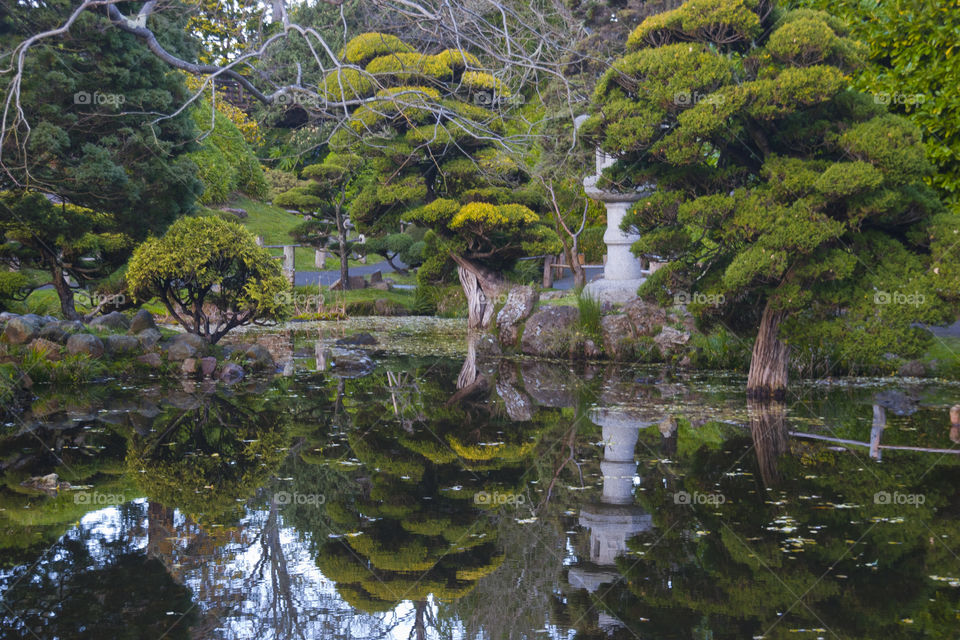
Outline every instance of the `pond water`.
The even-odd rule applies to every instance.
[[[344,328],[314,324],[280,334],[290,359],[285,375],[227,387],[153,382],[129,387],[108,381],[65,392],[39,390],[28,412],[6,416],[0,437],[0,632],[4,638],[607,638],[675,639],[814,638],[957,638],[960,630],[960,433],[950,428],[949,407],[960,401],[960,387],[951,383],[856,379],[794,384],[786,404],[748,404],[740,376],[537,361],[485,359],[465,341],[461,323],[395,324],[372,321],[348,327],[373,333],[380,344],[361,349],[335,344]]]

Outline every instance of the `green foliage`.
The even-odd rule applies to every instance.
[[[578,329],[596,341],[602,340],[600,322],[602,314],[602,306],[599,300],[587,293],[582,288],[576,292],[576,301],[579,314],[577,324]]]
[[[149,114],[172,114],[190,97],[181,74],[151,52],[143,41],[112,26],[104,11],[83,11],[69,29],[69,38],[43,38],[27,52],[19,102],[29,126],[21,121],[2,139],[4,162],[11,172],[0,181],[0,189],[16,188],[12,180],[52,193],[73,204],[114,216],[114,231],[140,240],[152,232],[161,232],[174,218],[192,211],[201,186],[196,177],[196,167],[186,154],[195,148],[196,128],[188,112],[158,119]],[[13,5],[0,16],[0,48],[11,51],[13,43],[48,29],[60,28],[75,8],[65,0],[53,0],[40,6]],[[193,59],[182,13],[166,11],[151,15],[150,28],[167,50],[185,59]],[[8,97],[10,73],[0,79],[0,90]]]
[[[847,37],[839,21],[820,11],[778,12],[765,2],[733,0],[691,0],[676,10],[648,18],[631,36],[628,54],[612,66],[595,88],[595,112],[583,129],[607,151],[618,154],[620,160],[602,177],[606,188],[628,190],[639,184],[656,183],[657,193],[634,204],[623,225],[642,235],[632,249],[639,257],[672,263],[649,278],[640,294],[661,300],[681,291],[714,295],[719,304],[695,307],[703,320],[725,319],[730,326],[749,331],[763,309],[786,317],[782,336],[788,336],[796,351],[825,341],[835,346],[834,361],[844,370],[881,366],[883,353],[912,357],[923,353],[927,342],[913,323],[950,321],[957,280],[956,259],[938,251],[956,225],[937,217],[941,206],[925,181],[932,171],[921,144],[921,130],[907,119],[889,114],[869,97],[849,89],[849,76],[862,62],[862,47]],[[921,300],[921,304],[884,303],[887,294]]]
[[[213,119],[211,123],[211,109],[209,103],[202,101],[191,112],[198,128],[206,134],[200,149],[190,154],[191,159],[197,164],[199,177],[205,186],[199,201],[204,204],[214,204],[226,202],[232,193],[239,190],[254,198],[266,197],[270,188],[258,159],[238,128],[230,119],[218,111],[212,111]]]
[[[127,274],[131,292],[136,298],[147,299],[155,296],[161,299],[169,312],[188,331],[202,336],[214,344],[232,329],[245,324],[282,320],[286,317],[289,286],[278,264],[265,249],[257,246],[254,237],[238,223],[211,216],[179,219],[162,238],[148,240],[134,251]],[[204,305],[211,305],[217,310],[214,315]]]
[[[28,286],[29,282],[28,278],[20,272],[4,271],[0,271],[0,310],[6,309],[10,301],[20,296],[22,291]]]
[[[830,12],[834,23],[842,23],[852,36],[863,43],[865,56],[870,62],[852,79],[855,87],[873,96],[874,101],[889,108],[892,112],[904,115],[921,128],[926,156],[938,169],[927,180],[955,207],[960,197],[960,95],[942,88],[955,84],[960,72],[960,59],[955,54],[956,33],[960,28],[960,15],[956,2],[882,2],[875,0],[836,3],[823,0],[795,0],[794,5]]]

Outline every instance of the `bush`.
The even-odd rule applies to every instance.
[[[277,169],[263,168],[264,176],[268,186],[271,199],[275,198],[278,195],[299,186],[302,186],[306,182],[299,179],[294,173]]]
[[[579,238],[579,251],[584,254],[586,263],[589,264],[601,264],[606,254],[606,246],[603,239],[603,236],[606,230],[606,226],[592,226],[584,229]]]
[[[201,149],[190,154],[190,158],[197,164],[199,177],[204,185],[204,191],[200,198],[201,203],[207,205],[225,202],[232,193],[239,190],[254,198],[263,198],[267,196],[269,187],[262,168],[254,153],[235,124],[221,112],[215,112],[212,130],[211,125],[209,104],[203,102],[193,113],[194,120],[201,130],[210,133],[203,141]]]
[[[232,329],[239,326],[286,318],[289,311],[290,287],[283,275],[279,263],[273,259],[268,250],[258,246],[253,235],[237,222],[225,220],[215,216],[178,219],[162,238],[149,240],[137,248],[129,264],[127,279],[133,296],[140,299],[159,298],[173,317],[188,331],[215,343]]]
[[[592,339],[598,342],[602,340],[600,321],[602,313],[602,306],[598,299],[588,294],[581,289],[576,292],[576,298],[579,315],[577,327],[580,331]]]
[[[0,271],[0,310],[7,310],[7,303],[20,293],[22,289],[28,285],[28,279],[22,274],[18,272]]]

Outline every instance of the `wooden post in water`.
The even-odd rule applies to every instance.
[[[886,417],[885,408],[878,404],[873,404],[873,419],[870,442],[870,458],[877,461],[881,461],[881,450],[880,445],[881,437],[886,425]]]
[[[553,284],[553,276],[552,267],[554,260],[554,256],[546,256],[544,259],[544,268],[542,286],[545,288],[552,288]]]
[[[960,444],[960,405],[954,405],[950,410],[950,416],[951,426],[949,434],[950,439],[952,442]]]

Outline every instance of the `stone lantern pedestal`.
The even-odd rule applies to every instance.
[[[587,284],[585,292],[599,301],[617,304],[622,304],[636,297],[637,289],[644,281],[649,272],[643,268],[642,263],[630,251],[631,245],[638,239],[640,235],[627,233],[621,230],[620,226],[628,210],[633,203],[652,194],[654,187],[649,184],[630,192],[617,192],[600,189],[596,186],[602,170],[615,162],[616,159],[597,150],[596,175],[585,178],[583,183],[587,196],[604,204],[607,214],[607,228],[603,237],[608,250],[602,278]]]

